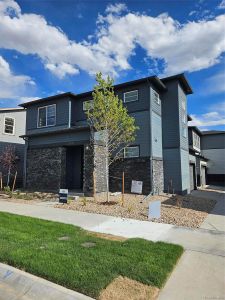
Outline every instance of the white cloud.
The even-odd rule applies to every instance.
[[[0,98],[3,99],[14,99],[19,97],[24,93],[27,88],[32,86],[36,84],[35,83],[29,76],[23,75],[17,75],[13,74],[7,61],[1,56],[0,57]]]
[[[206,130],[205,128],[208,127],[221,126],[225,126],[225,101],[219,103],[213,104],[208,108],[209,112],[203,114],[195,115],[191,115],[193,121],[189,122],[189,125],[192,126],[196,126],[202,128],[200,129],[204,128]]]
[[[225,38],[224,31],[225,15],[221,15],[209,21],[205,20],[189,22],[184,24],[181,24],[166,14],[162,14],[156,17],[145,15],[138,13],[128,13],[120,15],[127,8],[123,3],[111,4],[106,8],[106,16],[99,15],[97,22],[98,23],[95,38],[85,40],[81,42],[71,41],[61,29],[48,23],[44,17],[36,14],[23,14],[15,1],[11,0],[3,0],[0,11],[0,48],[13,49],[21,53],[37,55],[42,61],[46,69],[62,79],[67,74],[71,75],[78,74],[80,70],[93,74],[99,71],[116,76],[120,70],[127,70],[133,67],[129,63],[131,57],[135,54],[136,47],[139,46],[145,50],[148,58],[164,62],[164,67],[163,74],[169,74],[178,73],[186,71],[192,72],[213,66],[219,62],[221,54],[225,51]]]
[[[225,9],[225,0],[222,0],[218,6],[217,8],[220,9]]]
[[[119,14],[122,12],[126,11],[127,10],[127,6],[123,3],[118,3],[114,4],[109,4],[106,9],[106,11],[105,9],[106,13]]]

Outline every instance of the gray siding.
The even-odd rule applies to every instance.
[[[57,145],[62,145],[60,146],[71,144],[77,145],[81,145],[90,140],[90,135],[88,129],[87,131],[60,133],[55,133],[50,135],[38,136],[30,138],[29,139],[29,146],[35,147]]]
[[[69,104],[70,98],[68,97],[63,97],[60,99],[46,101],[46,103],[38,103],[28,107],[27,110],[27,115],[26,132],[27,134],[38,133],[53,131],[55,131],[59,129],[67,128],[69,125]],[[38,108],[49,105],[53,105],[51,104],[56,104],[56,125],[54,126],[39,128],[37,128],[38,114]]]
[[[187,103],[186,96],[183,90],[179,84],[178,85],[178,95],[179,111],[179,115],[180,133],[180,147],[183,149],[188,150],[188,143],[189,145],[188,136],[188,131],[187,114]],[[186,122],[184,125],[182,118],[182,101],[186,102],[185,103],[186,118]],[[183,126],[186,130],[186,137],[183,136],[182,128]]]
[[[182,189],[182,193],[189,193],[190,191],[190,184],[189,161],[189,152],[185,150],[181,149],[180,157],[181,159],[181,173]]]
[[[136,124],[139,128],[136,133],[136,138],[134,143],[132,144],[139,145],[140,147],[140,155],[141,157],[145,157],[150,156],[150,127],[149,112],[147,111],[141,111],[143,112],[139,112],[131,113],[130,115],[135,118],[135,122]]]
[[[0,111],[0,142],[23,144],[25,143],[23,139],[19,137],[22,135],[24,135],[25,131],[26,115],[26,111],[24,110],[19,110],[15,111]],[[4,118],[7,117],[14,118],[15,120],[15,130],[14,135],[5,134],[4,131]]]
[[[158,93],[159,94],[159,98],[160,96],[159,92],[155,89],[151,87],[150,90],[150,95],[151,105],[152,111],[156,113],[161,116],[161,99],[159,104],[154,101],[154,94],[153,96],[154,91]]]
[[[155,157],[162,158],[162,125],[161,116],[160,116],[154,112],[152,112],[152,120],[151,124],[152,132],[151,136],[152,138],[152,156]]]
[[[223,134],[219,134],[207,135],[203,135],[201,138],[201,149],[225,149],[225,133]]]
[[[223,149],[208,149],[202,150],[202,152],[203,156],[210,160],[207,163],[208,168],[207,173],[210,174],[225,174],[225,148]]]
[[[163,151],[163,155],[164,161],[163,159],[164,165],[164,188],[166,192],[171,184],[171,180],[172,182],[172,186],[176,193],[177,192],[181,192],[182,190],[181,174],[180,157],[180,149],[164,149]],[[170,192],[172,192],[171,189]]]

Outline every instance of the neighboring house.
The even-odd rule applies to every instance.
[[[202,131],[201,141],[201,145],[202,153],[208,160],[207,173],[207,184],[220,185],[221,185],[225,186],[225,131]]]
[[[189,150],[190,172],[190,187],[192,191],[198,187],[203,187],[207,184],[206,180],[207,174],[207,163],[208,159],[203,155],[202,150],[201,143],[202,133],[197,127],[193,126],[189,126],[188,130],[189,140]]]
[[[25,109],[19,108],[0,108],[0,157],[4,151],[5,151],[6,147],[10,145],[15,148],[17,158],[17,162],[15,167],[16,169],[12,170],[13,175],[17,169],[18,174],[17,179],[17,186],[21,187],[23,184],[23,169],[24,159],[25,141],[19,137],[25,133],[26,113]],[[7,170],[4,169],[0,162],[0,172],[3,173],[3,183],[6,184],[6,178]]]
[[[127,191],[131,191],[131,180],[143,181],[143,193],[156,193],[169,189],[175,192],[184,194],[190,192],[189,157],[187,115],[187,104],[186,95],[193,93],[183,73],[175,76],[160,79],[154,76],[120,84],[114,86],[115,92],[127,108],[130,115],[134,117],[139,128],[137,132],[135,142],[125,149],[123,159],[113,164],[110,170],[110,190],[115,191],[121,190],[121,182],[122,172],[125,171],[125,187]],[[27,152],[25,185],[28,189],[45,190],[57,190],[61,188],[78,189],[90,194],[93,190],[93,170],[96,175],[96,187],[98,192],[105,191],[105,183],[102,174],[102,145],[96,143],[93,154],[89,146],[90,140],[90,132],[85,113],[87,101],[92,101],[92,92],[78,94],[66,93],[21,104],[27,111],[26,133],[25,135]]]

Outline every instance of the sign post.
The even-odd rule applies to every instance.
[[[59,192],[59,203],[67,203],[68,195],[68,189],[60,189]]]

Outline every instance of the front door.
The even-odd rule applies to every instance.
[[[190,170],[190,189],[191,191],[195,189],[195,183],[194,168],[194,164],[190,164],[190,168],[189,166]]]
[[[81,146],[75,146],[73,147],[69,147],[67,148],[66,175],[66,184],[68,189],[79,189],[79,190],[83,188],[83,147]]]

